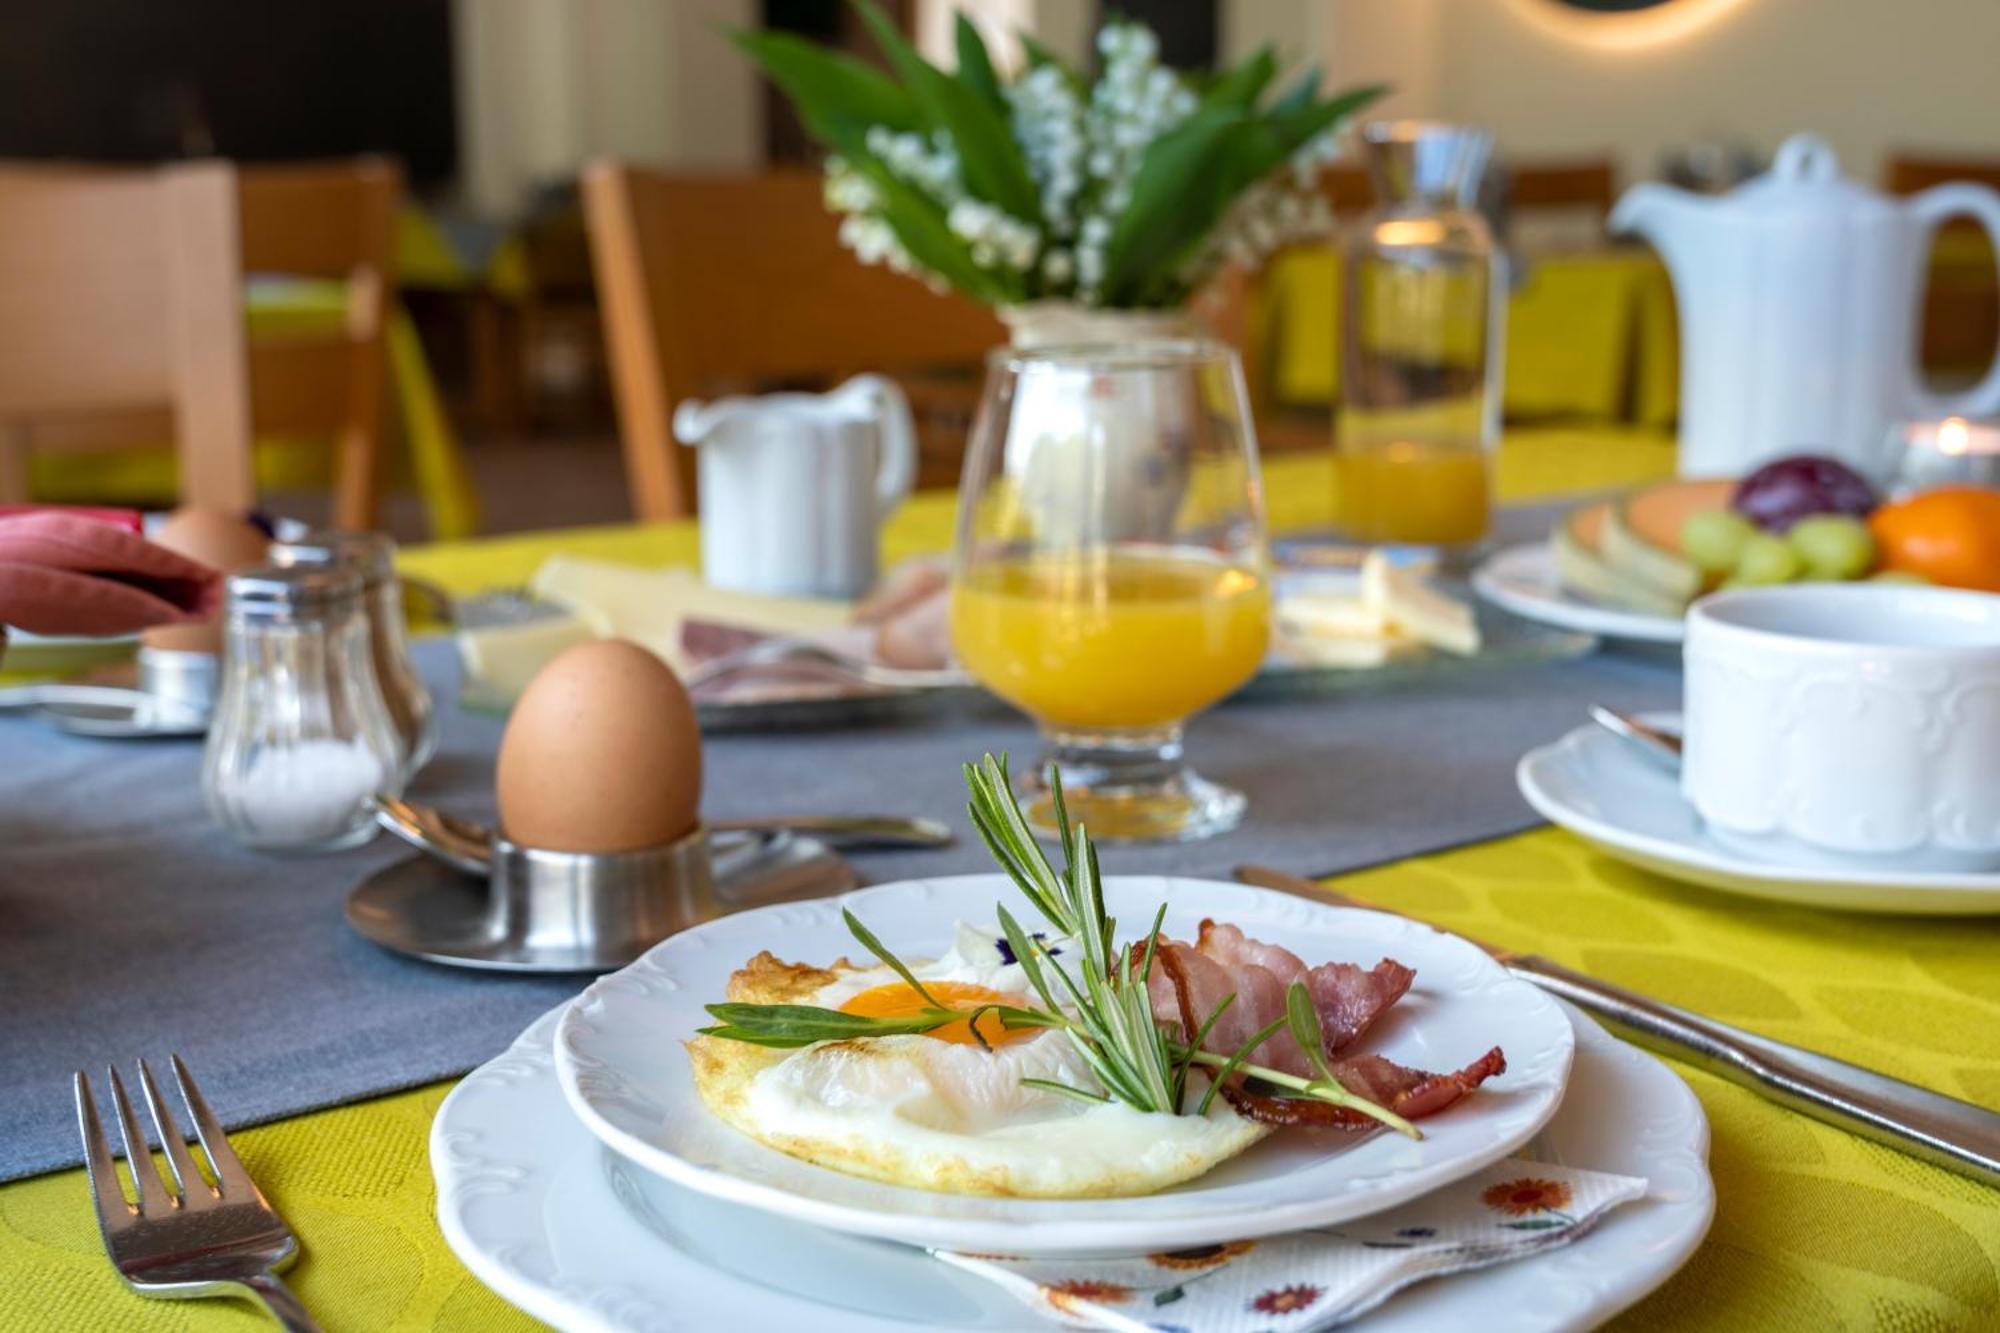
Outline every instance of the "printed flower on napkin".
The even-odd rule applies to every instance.
[[[1310,1331],[1331,1328],[1361,1315],[1410,1283],[1525,1257],[1569,1243],[1619,1204],[1644,1196],[1645,1180],[1510,1159],[1399,1208],[1346,1224],[1258,1241],[1238,1241],[1128,1258],[1037,1260],[936,1251],[936,1258],[1001,1285],[1030,1307],[1071,1327],[1151,1333],[1250,1333],[1254,1330]]]

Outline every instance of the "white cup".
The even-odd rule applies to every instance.
[[[1974,872],[2000,867],[2000,596],[1936,588],[1880,584],[1804,584],[1726,592],[1700,600],[1689,611],[1685,647],[1683,792],[1717,840],[1745,854],[1790,864]]]

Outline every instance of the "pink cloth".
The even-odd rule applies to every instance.
[[[221,577],[214,569],[156,545],[121,527],[69,513],[41,512],[0,517],[0,624],[36,633],[97,636],[128,633],[145,627],[202,620],[214,612],[220,599]]]

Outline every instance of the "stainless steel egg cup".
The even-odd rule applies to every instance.
[[[582,853],[523,847],[488,829],[394,797],[375,799],[380,824],[422,852],[370,876],[348,897],[347,919],[360,934],[384,948],[448,965],[527,972],[599,972],[623,966],[673,933],[743,906],[842,892],[859,882],[847,862],[818,841],[787,832],[714,833],[703,827],[660,847],[617,853]]]

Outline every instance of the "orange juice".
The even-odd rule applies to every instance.
[[[952,591],[952,638],[961,664],[987,687],[1046,724],[1083,729],[1145,729],[1172,725],[1224,697],[1254,674],[1266,651],[1271,598],[1268,581],[1259,570],[1205,554],[1185,552],[1102,551],[1039,556],[975,567]]]
[[[1488,458],[1483,450],[1461,444],[1441,445],[1410,441],[1356,444],[1343,440],[1335,453],[1335,517],[1342,535],[1361,542],[1452,545],[1477,541],[1487,534],[1491,508]]]

